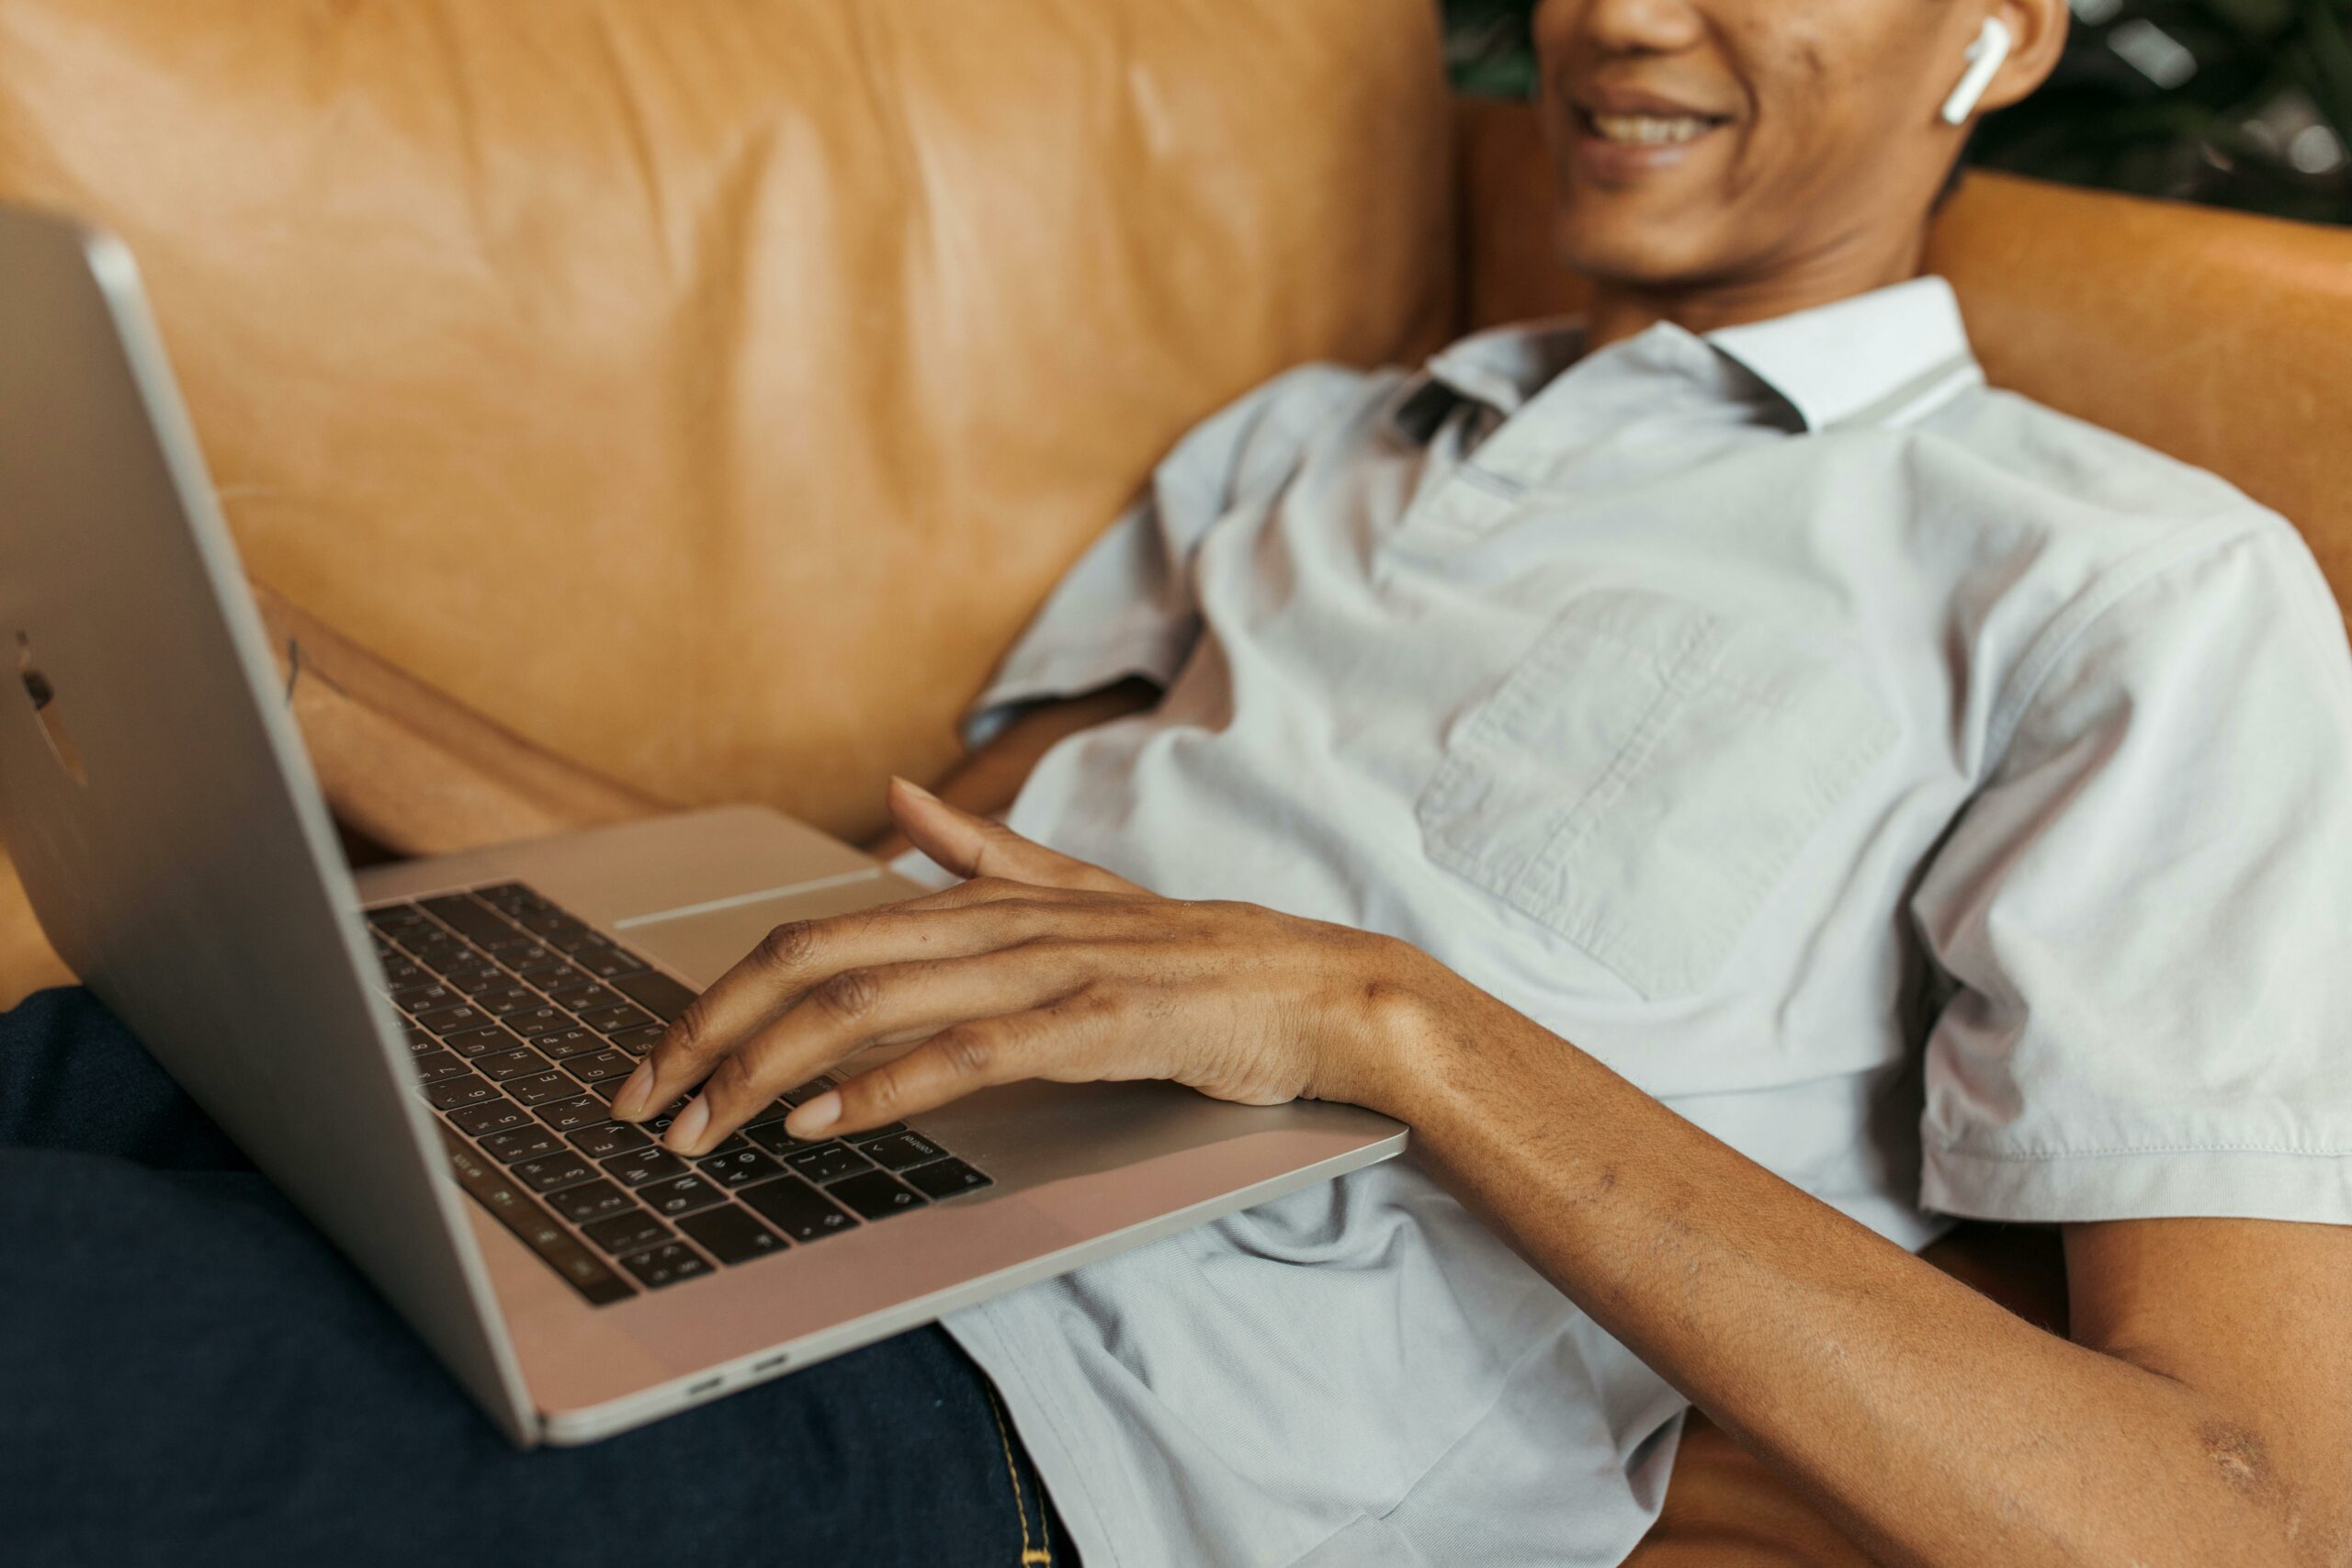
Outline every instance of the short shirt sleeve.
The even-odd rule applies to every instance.
[[[1001,662],[963,721],[967,745],[982,745],[1028,705],[1091,692],[1134,676],[1165,687],[1188,657],[1200,631],[1191,569],[1202,541],[1221,516],[1280,490],[1295,471],[1309,438],[1366,377],[1345,367],[1317,364],[1287,371],[1218,412],[1186,435],[1156,468],[1142,492],[1065,575]]]
[[[2268,516],[2136,578],[2079,620],[2032,677],[1994,773],[1935,855],[1912,905],[1920,932],[1950,990],[1927,1042],[1923,1203],[1956,1216],[2046,1222],[2203,1215],[2352,1224],[2352,668],[2335,601],[2292,528]]]

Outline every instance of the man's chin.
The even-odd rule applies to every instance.
[[[1669,221],[1645,217],[1635,222],[1584,208],[1565,208],[1555,215],[1551,229],[1552,253],[1564,267],[1592,281],[1636,292],[1669,292],[1690,286],[1718,272],[1707,247],[1694,242],[1698,226],[1687,220]]]

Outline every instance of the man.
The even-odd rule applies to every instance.
[[[2013,102],[2050,69],[2064,26],[2060,0],[1551,0],[1539,17],[1562,256],[1600,283],[1582,325],[1484,335],[1411,375],[1302,369],[1208,422],[1066,581],[1002,666],[974,722],[1017,736],[950,794],[1007,826],[899,785],[891,807],[914,847],[960,879],[928,899],[777,932],[695,1007],[615,1103],[632,1116],[693,1090],[667,1141],[698,1153],[772,1096],[881,1034],[933,1030],[928,1044],[797,1110],[797,1132],[869,1126],[1009,1077],[1169,1077],[1228,1099],[1348,1098],[1411,1122],[1416,1161],[1374,1168],[956,1316],[944,1327],[988,1380],[915,1335],[582,1454],[491,1458],[445,1387],[401,1389],[413,1352],[368,1329],[334,1340],[346,1406],[389,1407],[413,1440],[375,1468],[334,1433],[303,1434],[290,1497],[236,1470],[212,1502],[348,1545],[314,1498],[464,1558],[706,1549],[756,1560],[1058,1561],[1022,1450],[1090,1563],[1617,1562],[1656,1513],[1685,1402],[1695,1402],[1880,1556],[1916,1562],[2344,1562],[2352,1535],[2352,1086],[2335,1039],[2352,998],[2328,951],[2348,911],[2352,675],[2332,601],[2291,529],[2215,479],[1982,385],[1948,289],[1916,276],[1927,217],[1964,131],[1938,114],[1989,18],[2012,44],[1982,104]],[[2073,1338],[2016,1320],[1915,1258],[1940,1213],[2059,1224],[2064,1230]],[[72,1369],[101,1416],[192,1431],[209,1394],[184,1366],[146,1361],[133,1387],[96,1351]],[[249,1348],[254,1325],[107,1302],[130,1247],[60,1270],[97,1346],[158,1320]],[[107,1540],[72,1503],[36,1500],[34,1540]],[[289,1227],[175,1216],[268,1249]],[[975,1450],[1000,1466],[1013,1519],[989,1518]],[[62,1450],[88,1452],[89,1415],[40,1417]]]

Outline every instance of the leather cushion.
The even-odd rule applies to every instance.
[[[1378,361],[1427,351],[1453,316],[1451,117],[1429,0],[445,0],[411,6],[266,0],[227,12],[125,0],[0,0],[0,197],[68,209],[121,231],[140,258],[249,570],[300,608],[538,745],[671,802],[764,800],[844,833],[876,828],[886,773],[936,774],[956,753],[951,722],[1045,592],[1181,431],[1227,399],[1297,360]]]

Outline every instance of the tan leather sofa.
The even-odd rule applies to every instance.
[[[874,829],[885,775],[936,776],[956,756],[951,722],[1041,594],[1180,431],[1232,394],[1301,359],[1410,360],[1469,325],[1572,308],[1577,289],[1544,254],[1542,164],[1526,110],[1453,102],[1443,88],[1432,0],[429,0],[381,6],[265,0],[221,14],[126,0],[0,0],[0,197],[79,210],[124,232],[141,258],[244,558],[281,631],[339,644],[349,661],[297,704],[331,799],[369,838],[411,851],[673,804],[760,799],[852,836]],[[2303,525],[2342,596],[2352,571],[2352,235],[1976,177],[1950,209],[1935,239],[1995,380],[2219,470]],[[1837,1533],[1702,1422],[1689,1438],[1644,1568],[1859,1562]],[[1969,1233],[1934,1256],[1979,1287],[2063,1327],[2049,1239]],[[379,764],[418,749],[528,775],[540,815],[519,817],[439,778]],[[0,862],[0,1004],[61,977]]]

